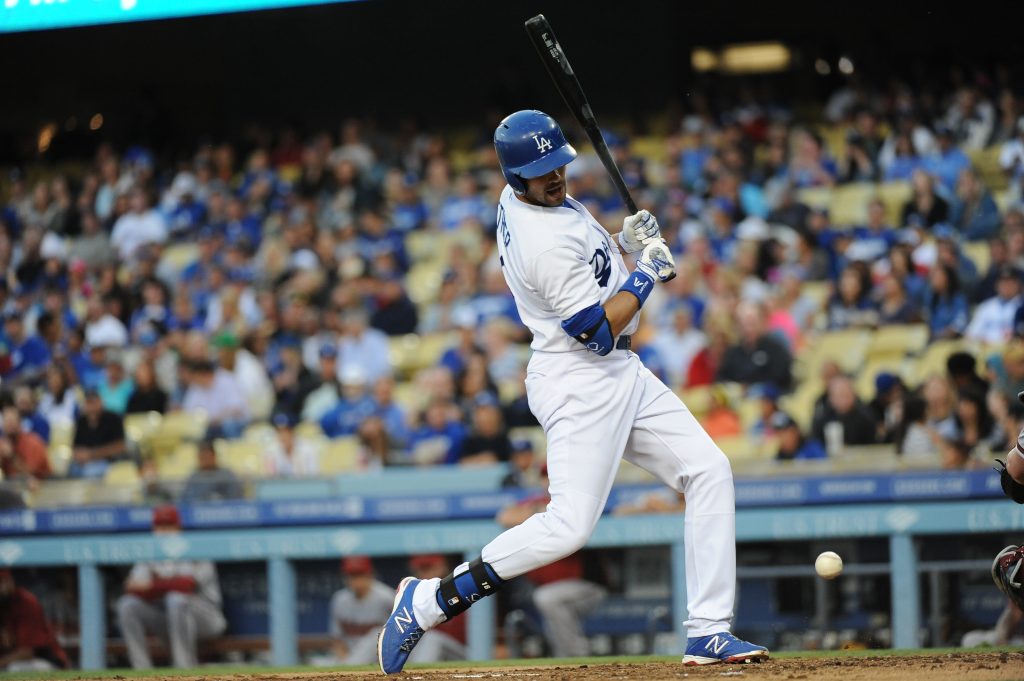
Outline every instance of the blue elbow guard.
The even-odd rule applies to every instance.
[[[570,336],[585,346],[588,350],[602,356],[606,355],[613,349],[615,344],[611,329],[603,308],[600,304],[596,304],[579,312],[561,323],[563,330]]]

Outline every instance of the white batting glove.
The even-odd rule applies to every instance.
[[[641,210],[636,213],[628,216],[624,219],[622,231],[618,235],[619,243],[625,253],[630,253],[640,251],[652,239],[660,238],[660,227],[655,216],[646,210]]]
[[[664,239],[658,238],[645,246],[636,264],[636,269],[642,271],[656,281],[667,282],[676,277],[674,259],[667,244]]]

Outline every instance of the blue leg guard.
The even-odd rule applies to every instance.
[[[465,611],[475,602],[484,597],[489,596],[497,592],[503,582],[496,574],[489,564],[484,563],[480,557],[469,564],[468,570],[457,575],[451,574],[441,580],[436,596],[438,604],[442,611],[449,620]]]

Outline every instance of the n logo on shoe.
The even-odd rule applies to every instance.
[[[715,655],[720,655],[722,651],[728,644],[728,640],[715,635],[708,642],[705,647],[708,650],[712,650]]]
[[[403,607],[401,614],[396,612],[395,617],[395,624],[400,634],[404,634],[407,626],[412,624],[413,619],[407,607]]]

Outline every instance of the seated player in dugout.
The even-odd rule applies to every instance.
[[[17,585],[10,569],[0,567],[0,672],[17,672],[46,671],[69,667],[67,656],[57,641],[52,628],[36,596],[26,589]]]

